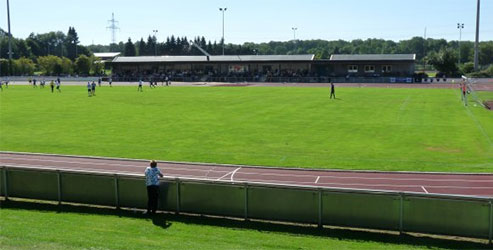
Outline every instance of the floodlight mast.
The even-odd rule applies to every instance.
[[[458,60],[458,64],[460,67],[461,59],[461,44],[462,30],[464,27],[464,23],[457,23],[457,27],[459,30],[459,34],[458,49],[459,53]]]
[[[223,12],[222,13],[222,53],[224,57],[225,53],[225,46],[224,35],[225,31],[224,33],[225,28],[223,27],[225,27],[224,23],[225,17],[225,11],[227,11],[227,8],[219,8],[219,11]]]
[[[480,16],[480,0],[477,0],[477,7],[476,26],[476,30],[475,43],[474,62],[474,70],[477,71],[479,67],[479,34]]]
[[[7,0],[7,8],[8,26],[8,38],[9,36],[8,43],[8,47],[9,63],[9,67],[8,72],[9,70],[9,75],[12,75],[12,41],[11,43],[12,38],[10,20],[10,13],[9,4],[9,0]]]

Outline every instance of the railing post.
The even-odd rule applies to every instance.
[[[318,192],[318,227],[321,228],[323,227],[322,219],[323,207],[323,198],[322,200],[323,193],[322,189],[319,189]]]
[[[177,178],[175,179],[176,183],[176,214],[178,215],[180,212],[180,182],[179,178]]]
[[[55,171],[57,172],[57,183],[58,199],[58,205],[61,205],[62,201],[62,197],[61,184],[61,175],[60,170]]]
[[[491,199],[489,203],[490,208],[489,217],[490,221],[489,226],[489,243],[491,246],[493,239],[493,202]]]
[[[399,233],[402,234],[403,232],[403,207],[404,197],[403,193],[399,193],[400,201],[399,210],[400,208],[399,215]]]
[[[4,185],[4,195],[6,202],[8,199],[8,176],[7,178],[8,172],[8,168],[6,167],[4,167],[4,176],[3,174],[4,181],[3,179]]]
[[[115,205],[116,209],[120,209],[119,200],[119,185],[118,176],[116,173],[114,176],[115,193]]]
[[[245,182],[244,185],[244,194],[245,198],[244,203],[244,220],[247,221],[248,219],[248,183]]]

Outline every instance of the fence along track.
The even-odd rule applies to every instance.
[[[261,183],[233,182],[221,180],[205,180],[189,178],[165,178],[161,185],[160,210],[242,218],[304,223],[312,224],[389,230],[403,232],[427,233],[488,239],[491,245],[493,227],[493,207],[491,199],[478,197],[347,189],[325,188],[307,186]],[[7,199],[11,197],[58,201],[59,203],[70,202],[94,205],[104,205],[117,207],[145,208],[147,199],[143,175],[100,173],[81,171],[71,171],[3,166],[0,172],[0,195]]]

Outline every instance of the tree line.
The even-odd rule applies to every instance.
[[[92,54],[98,52],[119,52],[126,56],[179,55],[203,55],[198,49],[191,45],[192,41],[212,55],[222,55],[222,41],[207,40],[204,36],[195,37],[191,40],[186,37],[179,37],[172,35],[160,42],[152,35],[134,42],[130,38],[124,43],[105,45],[81,45],[75,28],[69,27],[68,33],[64,33],[59,31],[40,34],[31,33],[26,39],[12,38],[13,58],[17,60],[13,65],[18,73],[31,74],[30,70],[26,72],[33,64],[36,72],[40,70],[45,73],[73,74],[71,73],[85,74],[98,73],[98,66],[93,65],[97,60],[93,58]],[[333,54],[416,54],[417,65],[432,64],[438,70],[448,74],[460,72],[465,66],[467,70],[474,57],[474,43],[470,41],[464,41],[460,43],[460,65],[459,62],[459,42],[442,39],[424,39],[420,37],[414,37],[408,40],[395,41],[380,39],[358,39],[350,41],[338,40],[333,41],[319,40],[296,40],[280,42],[275,41],[263,43],[226,44],[224,49],[226,55],[249,55],[253,54],[268,55],[315,54],[316,59],[328,59]],[[493,41],[480,42],[479,62],[483,69],[493,64]],[[8,35],[0,28],[0,52],[1,74],[5,74],[4,61],[8,56]],[[43,66],[42,62],[49,59],[51,65],[59,66]],[[88,70],[81,61],[92,63]],[[83,58],[77,63],[79,56]]]

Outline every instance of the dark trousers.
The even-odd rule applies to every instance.
[[[159,186],[155,185],[147,186],[148,203],[147,210],[147,211],[151,213],[155,213],[157,209],[158,204],[159,190]]]
[[[335,93],[336,92],[331,92],[330,94],[330,98],[331,100],[333,96],[334,100],[336,98]]]

